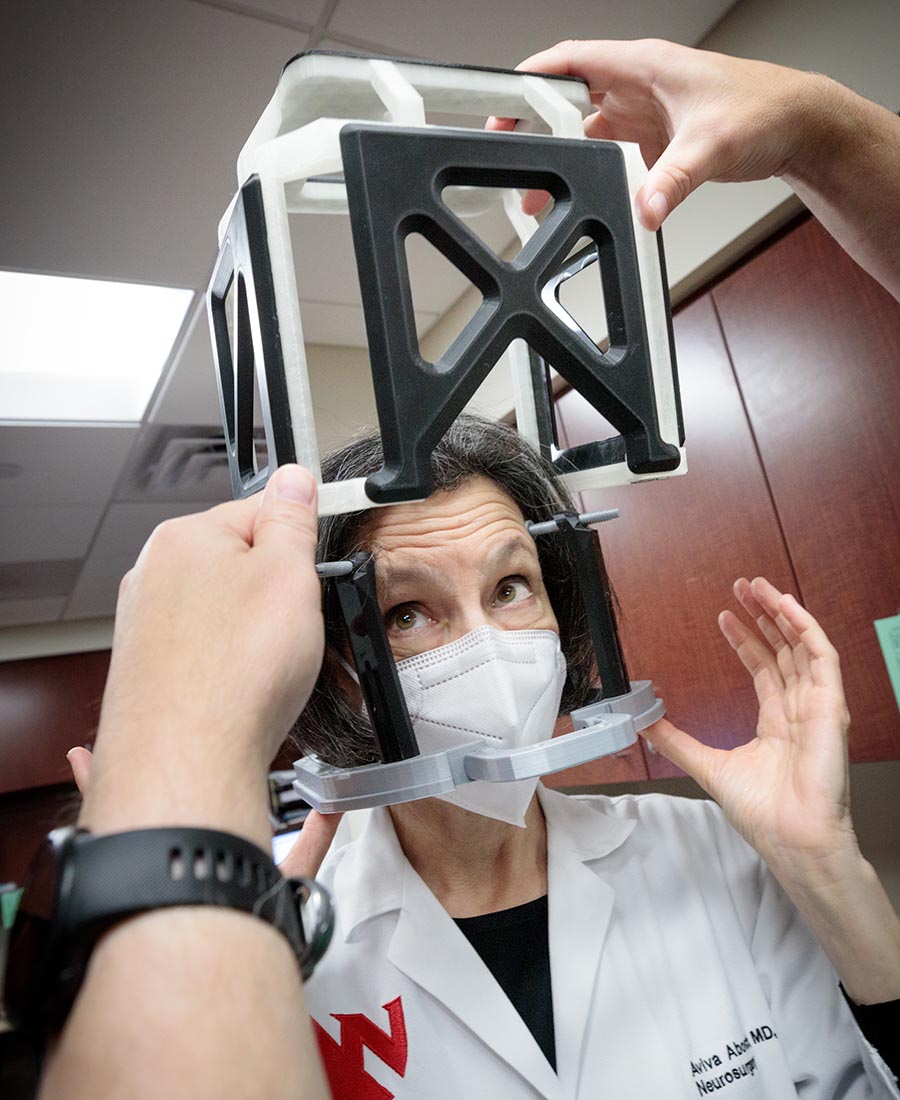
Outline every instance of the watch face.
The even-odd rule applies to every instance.
[[[32,1022],[48,994],[48,976],[53,973],[54,920],[57,906],[62,855],[76,832],[72,829],[59,829],[50,834],[35,857],[30,867],[11,936],[5,982],[5,1005],[15,1024],[26,1024]]]
[[[331,940],[334,927],[334,911],[328,891],[313,879],[299,877],[290,879],[299,913],[304,943],[300,959],[302,977],[305,982],[312,974],[316,965],[324,954]]]

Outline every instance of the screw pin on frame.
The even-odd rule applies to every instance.
[[[354,566],[352,562],[348,561],[334,561],[332,562],[324,562],[316,564],[316,572],[319,577],[333,577],[346,576],[353,572]]]
[[[579,514],[572,525],[580,529],[596,524],[609,521],[620,517],[619,509],[610,509],[608,510]],[[526,526],[530,534],[534,537],[559,531],[561,526],[557,518],[539,523],[527,522]]]

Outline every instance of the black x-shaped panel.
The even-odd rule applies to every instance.
[[[340,131],[343,162],[384,453],[384,466],[365,483],[369,497],[380,504],[422,498],[431,493],[430,454],[513,339],[522,338],[584,396],[623,436],[629,469],[639,473],[667,472],[680,465],[679,451],[660,437],[624,159],[616,144],[486,132],[438,132],[350,122]],[[485,300],[446,353],[432,365],[419,353],[404,242],[410,233],[420,233],[481,291]],[[483,244],[441,200],[442,189],[459,185],[545,189],[554,197],[553,210],[515,260],[506,263]],[[593,239],[598,251],[611,346],[605,353],[545,303],[541,293],[581,237]]]
[[[207,304],[213,338],[213,352],[234,497],[245,497],[262,487],[275,467],[296,460],[270,263],[260,183],[258,177],[252,176],[239,191],[207,292]],[[269,458],[265,469],[257,469],[254,433],[254,374],[257,382]],[[236,306],[229,330],[228,295],[232,287]]]

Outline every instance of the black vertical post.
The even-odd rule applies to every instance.
[[[355,666],[383,761],[389,763],[418,756],[419,750],[385,631],[376,591],[374,558],[370,554],[360,553],[351,558],[354,568],[350,574],[334,578]]]
[[[573,513],[561,513],[553,517],[557,523],[560,536],[567,541],[576,559],[576,581],[586,614],[589,632],[596,658],[601,687],[600,698],[607,699],[626,694],[631,690],[615,616],[612,595],[596,531],[578,526],[578,516]]]

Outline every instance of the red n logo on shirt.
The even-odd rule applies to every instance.
[[[401,1000],[400,996],[381,1007],[388,1013],[389,1033],[383,1030],[361,1013],[351,1014],[330,1014],[340,1023],[340,1044],[336,1041],[313,1019],[314,1031],[334,1100],[393,1100],[393,1095],[364,1070],[364,1048],[368,1049],[400,1077],[405,1075],[408,1052],[407,1037]]]

